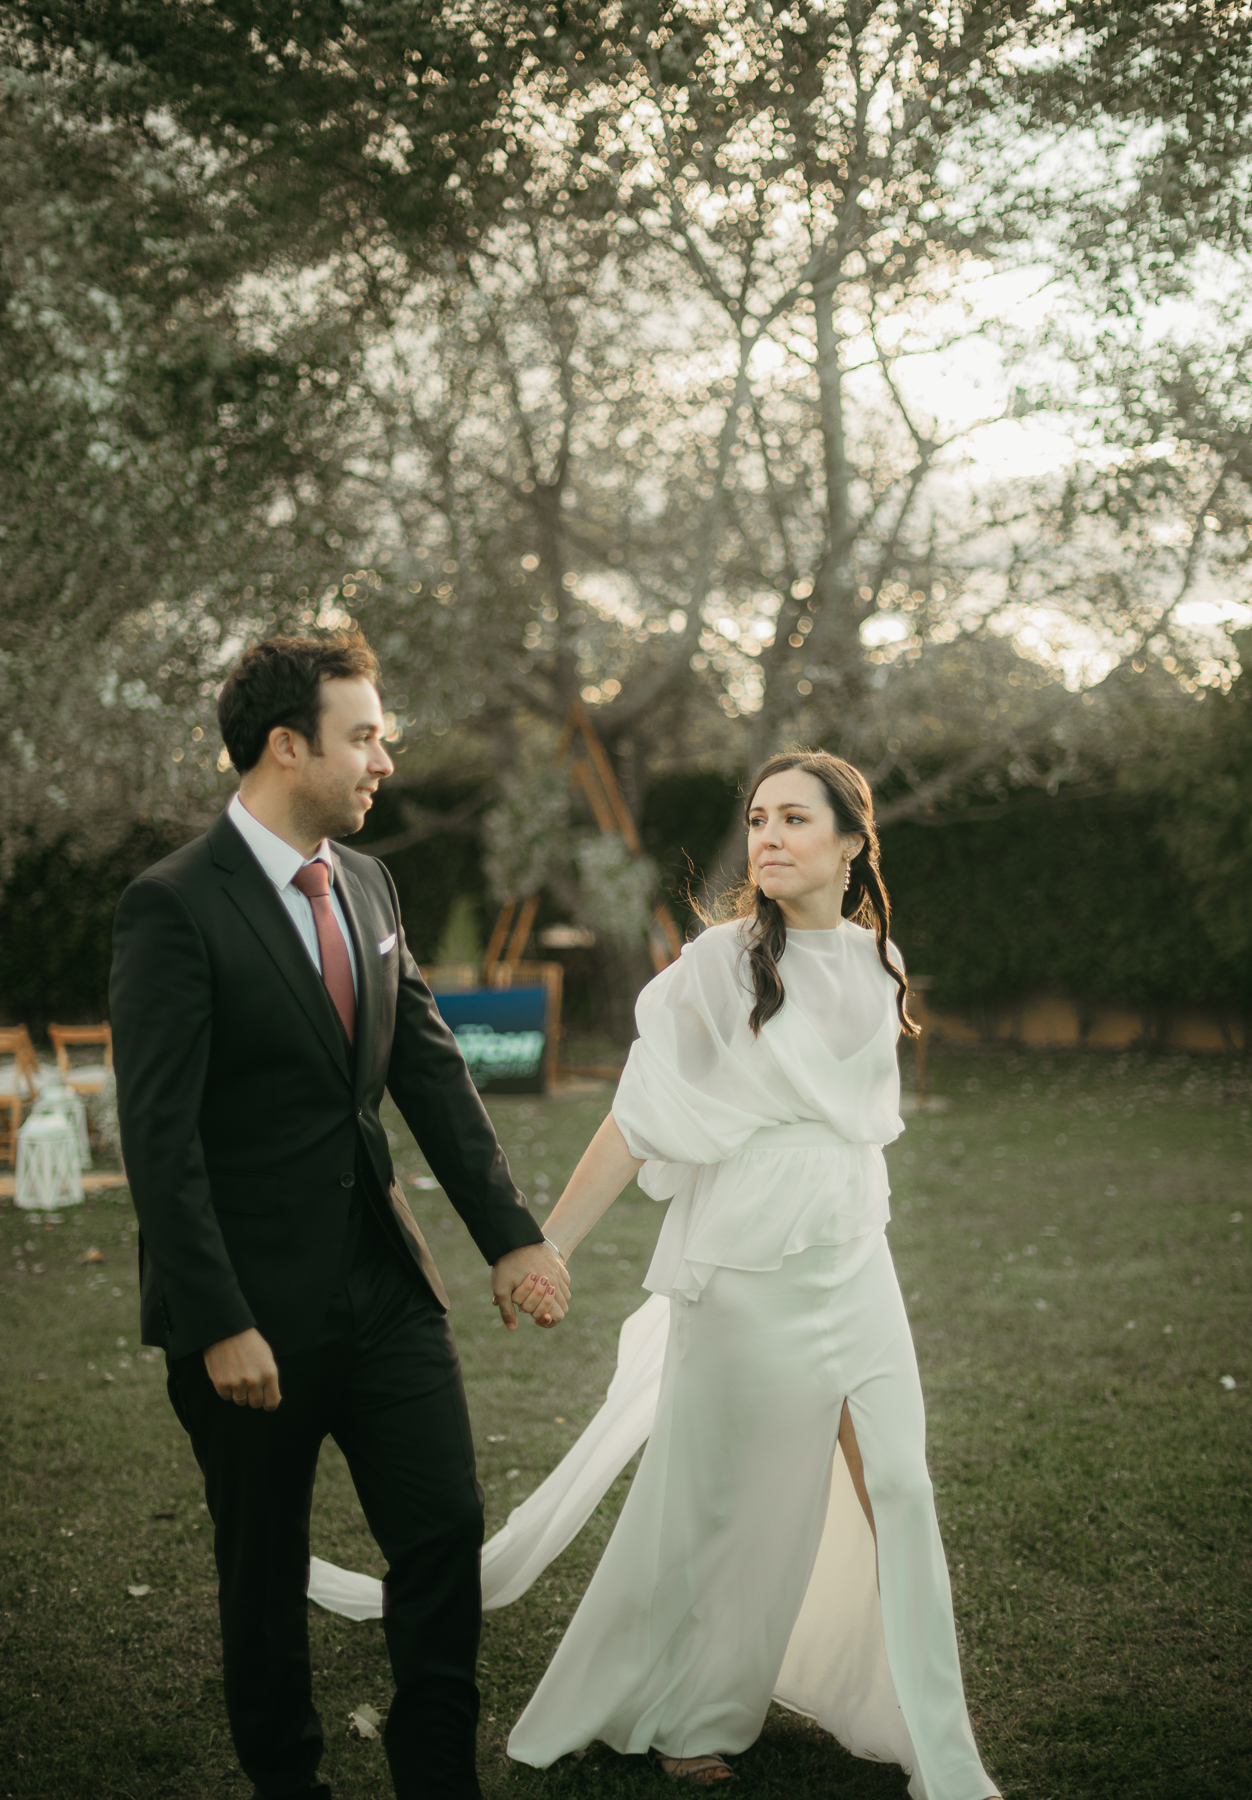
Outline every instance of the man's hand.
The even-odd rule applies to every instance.
[[[210,1379],[219,1397],[236,1405],[272,1411],[279,1406],[281,1398],[277,1365],[269,1345],[255,1327],[214,1344],[203,1351],[204,1362]]]
[[[517,1329],[517,1309],[530,1314],[537,1324],[549,1328],[559,1323],[568,1309],[570,1290],[569,1278],[564,1265],[548,1243],[524,1246],[507,1254],[492,1266],[493,1304],[499,1307],[502,1320],[508,1330]]]

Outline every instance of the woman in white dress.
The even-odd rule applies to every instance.
[[[550,1666],[508,1740],[511,1757],[540,1768],[598,1738],[622,1753],[654,1752],[665,1772],[704,1784],[732,1776],[725,1758],[756,1740],[772,1697],[817,1719],[857,1753],[904,1764],[914,1800],[985,1800],[997,1792],[976,1751],[965,1705],[947,1572],[925,1462],[923,1403],[908,1324],[887,1246],[888,1186],[882,1148],[901,1132],[895,1040],[907,1020],[903,971],[891,943],[868,785],[853,767],[823,752],[776,756],[759,772],[747,805],[749,875],[737,918],[706,931],[640,995],[639,1031],[612,1108],[545,1225],[547,1239],[568,1257],[636,1172],[646,1192],[671,1202],[645,1286],[668,1297],[668,1330],[650,1438],[610,1543]]]

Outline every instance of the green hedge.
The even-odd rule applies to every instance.
[[[1252,975],[1243,958],[1222,953],[1205,928],[1199,888],[1163,840],[1161,800],[1154,796],[1070,800],[1031,796],[997,818],[936,826],[898,825],[883,835],[883,868],[896,912],[893,931],[913,972],[934,977],[933,1002],[938,1007],[968,1007],[1013,998],[1045,987],[1079,1000],[1117,1000],[1145,1008],[1181,1003],[1252,1005]]]
[[[697,925],[688,899],[688,888],[697,889],[704,874],[715,866],[727,830],[739,812],[741,778],[710,771],[663,774],[648,785],[641,810],[640,833],[645,849],[658,867],[667,898],[680,924],[689,931]]]
[[[9,881],[0,892],[0,1024],[25,1023],[41,1038],[48,1023],[96,1022],[106,1016],[113,912],[122,892],[134,876],[176,847],[174,842],[144,826],[137,826],[125,843],[107,857],[92,861],[79,860],[68,842],[18,853]]]
[[[162,836],[141,825],[111,856],[94,862],[76,860],[70,843],[18,854],[10,880],[0,893],[0,1023],[23,1022],[40,1038],[48,1022],[72,1023],[106,1017],[113,912],[124,888],[138,874],[186,840]],[[476,835],[450,833],[428,838],[387,860],[396,880],[410,942],[419,959],[432,959],[455,900],[469,894],[484,921],[492,916],[482,873],[480,846]],[[371,835],[378,839],[404,827],[397,803],[386,795],[371,822]],[[464,797],[464,788],[422,794],[423,805],[446,811]]]
[[[1243,916],[1252,914],[1252,738],[1232,696],[1213,709],[1214,730],[1162,761],[1157,779],[1118,786],[1111,770],[1109,793],[1087,799],[1027,792],[996,813],[939,814],[933,823],[896,825],[882,833],[882,866],[894,908],[893,932],[912,971],[934,979],[933,1004],[966,1009],[1052,988],[1080,1001],[1117,1000],[1146,1009],[1188,1002],[1252,1011],[1252,962],[1246,936],[1220,926],[1235,904],[1231,889],[1243,888]],[[645,802],[642,835],[660,865],[672,904],[686,919],[687,855],[698,871],[710,865],[738,806],[738,783],[721,775],[677,774],[653,782]]]
[[[1108,771],[1108,791],[1094,798],[1021,794],[999,813],[963,816],[956,809],[931,823],[894,826],[883,835],[883,868],[895,908],[895,934],[913,971],[934,978],[933,1001],[940,1007],[970,1008],[1049,988],[1081,1000],[1119,1000],[1143,1008],[1192,1003],[1252,1008],[1252,682],[1238,681],[1230,694],[1205,700],[1148,768]],[[20,855],[0,901],[0,1018],[41,1028],[48,1020],[102,1017],[107,992],[112,912],[126,882],[172,846],[140,826],[120,850],[96,865],[75,861],[71,845]],[[680,920],[693,924],[685,898],[688,882],[712,865],[739,804],[739,779],[711,771],[664,774],[648,785],[640,830]],[[476,834],[449,832],[387,858],[399,888],[409,939],[419,958],[432,959],[455,902],[469,900],[485,937],[493,918]],[[569,966],[571,1020],[595,1027],[609,970],[585,952]],[[401,828],[400,803],[384,792],[368,835],[378,840]],[[421,793],[422,805],[446,811],[471,793],[466,785]],[[546,899],[538,923],[558,915]]]

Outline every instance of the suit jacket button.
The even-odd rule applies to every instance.
[[[355,1184],[355,1175],[351,1172],[346,1172],[341,1174],[340,1181],[342,1187],[346,1189],[352,1188]]]

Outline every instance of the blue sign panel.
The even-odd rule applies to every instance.
[[[544,1063],[547,1044],[547,989],[541,985],[498,989],[481,989],[434,992],[439,1012],[456,1037],[475,1085],[480,1091],[498,1093],[542,1093],[544,1086]]]

